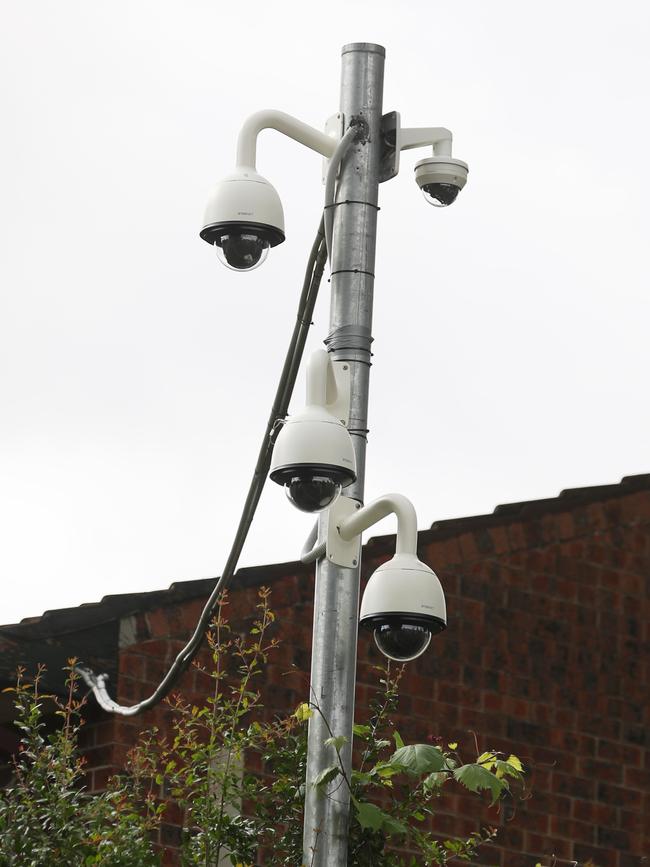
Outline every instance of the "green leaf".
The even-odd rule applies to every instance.
[[[404,835],[408,833],[408,828],[405,824],[391,816],[384,813],[384,816],[381,827],[388,835]]]
[[[328,784],[332,780],[336,778],[341,772],[339,765],[333,765],[320,772],[313,782],[314,787],[318,788],[322,788]]]
[[[515,755],[511,754],[507,759],[507,763],[513,767],[522,774],[523,772],[523,766],[521,760]]]
[[[299,722],[303,722],[307,720],[313,716],[313,711],[307,702],[303,702],[297,708],[293,715]]]
[[[485,767],[477,763],[475,764],[467,764],[455,769],[453,773],[455,778],[462,784],[471,791],[477,792],[480,790],[490,790],[492,795],[492,802],[494,804],[505,787],[505,783],[500,780]]]
[[[464,843],[460,841],[449,840],[445,840],[443,843],[444,848],[448,850],[449,852],[454,854],[458,854],[462,852],[464,848]]]
[[[496,757],[494,752],[483,752],[478,758],[476,763],[488,769],[488,770],[495,766],[496,761]]]
[[[398,731],[394,729],[393,736],[396,748],[397,749],[403,748],[405,746],[403,741]]]
[[[355,800],[355,805],[359,822],[362,828],[376,831],[381,830],[385,831],[389,835],[397,835],[401,836],[408,833],[408,827],[402,822],[383,811],[376,805]]]
[[[429,773],[442,770],[445,766],[445,758],[441,751],[436,747],[425,744],[416,744],[403,747],[397,750],[391,757],[389,761],[392,764],[398,765],[413,774],[420,774]]]
[[[353,727],[353,731],[354,735],[365,739],[372,733],[372,729],[370,725],[365,725],[355,724]]]
[[[433,790],[441,787],[448,778],[447,774],[439,772],[434,772],[427,776],[422,783],[425,793],[430,794]]]
[[[372,769],[371,774],[375,774],[381,778],[389,778],[400,772],[400,768],[394,765],[390,765],[389,763],[379,763]]]
[[[507,776],[519,779],[522,777],[522,772],[517,769],[518,768],[508,761],[497,760],[495,767],[495,774],[497,778],[501,779]]]
[[[385,815],[376,805],[357,801],[355,804],[359,822],[362,828],[376,830],[380,830]]]
[[[324,742],[324,746],[331,746],[338,751],[347,743],[347,737],[343,735],[328,737]]]
[[[372,777],[370,773],[357,771],[353,770],[351,774],[352,782],[357,783],[364,786],[370,784],[372,781]]]

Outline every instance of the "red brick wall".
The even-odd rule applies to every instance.
[[[434,640],[426,655],[407,666],[397,724],[406,740],[444,739],[458,741],[466,754],[471,756],[476,731],[481,749],[487,746],[518,754],[530,769],[532,797],[512,810],[484,814],[502,829],[496,844],[486,849],[481,864],[527,867],[556,855],[558,866],[573,859],[606,867],[634,867],[650,850],[650,617],[650,491],[572,507],[561,504],[511,517],[470,520],[420,534],[421,557],[439,573],[447,596],[450,628]],[[267,669],[263,699],[271,712],[289,712],[308,695],[303,676],[284,676],[291,664],[308,673],[311,641],[313,579],[311,572],[296,565],[291,575],[259,577],[272,588],[272,606],[278,616],[283,645]],[[151,692],[194,627],[203,599],[176,607],[161,608],[138,616],[136,642],[121,652],[118,699],[130,703]],[[119,766],[140,725],[168,726],[169,713],[163,706],[139,719],[104,720],[88,727],[88,757],[94,786],[102,786],[109,768]],[[477,829],[476,798],[455,794],[441,802],[434,826],[442,835],[464,834]],[[365,634],[359,648],[357,707],[366,704],[376,681],[372,668],[381,658]],[[391,553],[392,537],[382,537],[366,546],[364,558],[366,576]],[[245,618],[257,599],[255,586],[232,592],[231,619]],[[170,819],[160,832],[171,864],[178,830]],[[185,675],[181,688],[200,697],[201,676],[192,670]]]

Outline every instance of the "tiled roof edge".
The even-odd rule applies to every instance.
[[[0,635],[22,641],[86,629],[142,611],[207,596],[213,589],[217,578],[200,579],[174,582],[167,589],[138,593],[107,595],[101,601],[70,608],[47,611],[40,617],[27,618],[18,624],[0,626]],[[538,517],[547,514],[569,511],[579,506],[612,498],[626,496],[634,492],[650,490],[650,473],[624,477],[619,484],[586,487],[563,490],[558,497],[500,505],[490,514],[437,521],[429,529],[420,531],[418,540],[420,545],[466,533]],[[236,574],[235,579],[238,586],[250,587],[291,574],[301,574],[314,568],[303,566],[298,560],[284,563],[241,568]],[[394,534],[370,538],[365,547],[372,547],[373,554],[391,543]]]

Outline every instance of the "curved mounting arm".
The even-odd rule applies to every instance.
[[[453,135],[449,129],[442,127],[414,128],[402,128],[400,112],[392,111],[382,117],[382,133],[384,137],[384,148],[382,156],[381,181],[388,181],[399,173],[401,151],[430,146],[433,150],[433,157],[451,157]]]
[[[437,128],[403,128],[398,130],[398,148],[400,151],[422,147],[433,146],[433,156],[452,156],[452,132],[445,128]]]
[[[308,125],[288,114],[275,110],[262,110],[251,115],[244,123],[240,131],[237,144],[237,167],[244,166],[256,168],[256,147],[258,134],[264,129],[270,128],[278,131],[330,159],[333,155],[337,145],[338,139]]]
[[[417,521],[415,509],[410,501],[404,495],[393,493],[378,498],[342,520],[338,525],[338,533],[344,541],[351,541],[365,530],[390,514],[397,515],[397,525],[396,554],[416,554],[417,546]]]

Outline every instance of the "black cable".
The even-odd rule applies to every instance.
[[[127,716],[133,716],[153,707],[169,693],[183,672],[188,668],[201,646],[220,595],[226,590],[233,576],[250,527],[269,471],[276,431],[287,414],[313,313],[327,256],[323,217],[309,256],[294,327],[253,475],[232,546],[221,576],[217,581],[189,641],[179,653],[165,676],[152,695],[133,706],[121,706],[111,698],[106,689],[107,674],[97,675],[85,666],[76,667],[103,710]]]

